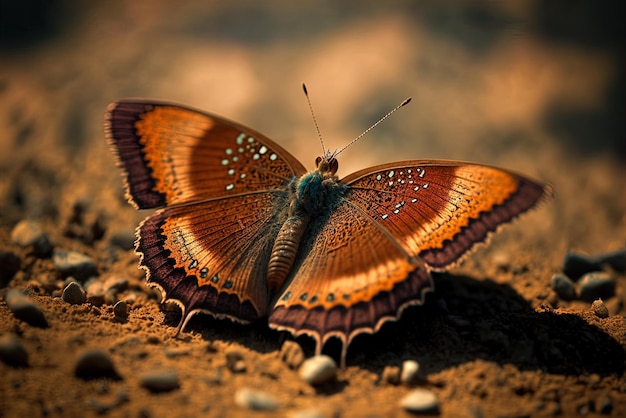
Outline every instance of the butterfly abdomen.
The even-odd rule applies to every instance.
[[[278,233],[274,243],[268,265],[267,278],[268,287],[272,293],[276,292],[283,284],[292,267],[304,232],[310,220],[310,216],[297,214],[289,217],[285,222]]]

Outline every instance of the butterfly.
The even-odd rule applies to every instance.
[[[270,328],[291,332],[292,336],[308,335],[315,340],[317,354],[331,337],[339,338],[342,343],[341,364],[345,364],[348,344],[360,333],[376,333],[385,322],[398,319],[407,306],[422,304],[426,293],[435,289],[430,272],[444,270],[458,262],[477,243],[485,241],[491,232],[552,195],[551,187],[512,172],[479,164],[436,160],[407,160],[370,167],[338,179],[337,152],[324,151],[310,172],[294,156],[259,132],[218,116],[171,103],[122,99],[109,106],[105,118],[105,135],[124,173],[128,200],[137,209],[159,208],[137,227],[135,249],[149,284],[161,290],[164,300],[175,301],[182,310],[179,332],[192,316],[200,312],[246,324],[267,317]]]

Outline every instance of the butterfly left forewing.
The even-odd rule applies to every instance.
[[[306,171],[300,162],[281,147],[260,133],[244,126],[217,116],[174,104],[136,100],[121,100],[110,105],[105,116],[105,134],[124,171],[128,200],[140,209],[169,206],[212,198],[235,195],[249,191],[280,189],[285,181]]]
[[[538,204],[542,200],[552,195],[552,188],[508,171],[487,166],[460,162],[436,161],[409,161],[387,164],[355,173],[341,180],[350,186],[350,201],[367,213],[399,243],[409,256],[422,258],[431,269],[443,269],[455,263],[478,243],[485,241],[500,225],[509,221]]]

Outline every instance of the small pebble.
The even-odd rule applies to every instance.
[[[55,250],[52,257],[55,269],[64,276],[73,276],[78,280],[83,281],[90,277],[97,274],[97,270],[96,265],[92,258],[84,254],[75,251]]]
[[[8,334],[0,336],[0,358],[5,364],[17,367],[28,367],[28,354],[25,348],[19,339],[15,335]]]
[[[278,409],[278,403],[273,396],[263,391],[247,388],[240,388],[235,393],[235,403],[240,407],[260,411],[273,411]]]
[[[437,413],[439,409],[438,401],[436,395],[431,391],[426,389],[418,388],[410,392],[400,400],[400,406],[410,412],[428,414]]]
[[[126,320],[128,317],[128,307],[127,303],[123,300],[121,300],[116,303],[115,304],[113,308],[113,312],[116,319],[121,320]]]
[[[551,283],[551,287],[556,293],[560,299],[568,301],[573,300],[576,296],[576,290],[574,284],[571,279],[564,274],[560,273],[557,273],[552,276]]]
[[[400,377],[400,380],[403,384],[408,385],[413,383],[417,380],[419,369],[419,362],[412,360],[405,360],[402,365],[402,369]]]
[[[85,283],[85,288],[87,297],[87,301],[95,306],[101,306],[105,304],[106,300],[106,291],[103,285],[102,281],[96,278],[89,280]]]
[[[110,234],[109,241],[110,245],[119,248],[123,250],[129,250],[134,249],[135,237],[135,232],[131,229],[121,229],[115,231]]]
[[[598,270],[599,268],[595,258],[588,256],[572,252],[568,252],[564,259],[562,271],[566,275],[576,282],[583,274]]]
[[[609,317],[609,312],[607,308],[601,299],[597,299],[592,303],[591,308],[596,316],[600,318],[605,318]]]
[[[582,300],[590,303],[597,299],[608,299],[614,296],[616,284],[615,279],[605,272],[593,272],[585,274],[579,281],[580,290],[580,294],[579,298]]]
[[[86,293],[80,284],[72,280],[63,290],[62,296],[62,300],[68,303],[77,305],[85,303],[86,299]]]
[[[384,368],[382,372],[381,379],[384,383],[387,383],[393,385],[398,385],[400,382],[401,369],[397,366],[393,366],[389,365]]]
[[[22,220],[16,224],[11,232],[11,242],[22,247],[32,247],[36,256],[41,257],[48,257],[52,251],[52,247],[46,234],[41,229],[37,222],[26,220]]]
[[[43,311],[40,307],[34,300],[27,296],[17,289],[10,289],[5,296],[5,301],[8,307],[16,318],[26,322],[31,325],[42,328],[47,328],[48,324]]]
[[[610,415],[613,409],[613,403],[612,398],[607,395],[605,395],[596,401],[596,410],[603,414]]]
[[[337,366],[334,360],[330,357],[326,355],[316,355],[304,361],[299,369],[299,375],[302,380],[313,386],[322,384],[334,380],[337,374]]]
[[[77,357],[74,368],[74,374],[78,377],[87,380],[104,377],[119,380],[120,377],[116,370],[109,354],[104,349],[91,349],[84,352]]]
[[[614,270],[622,273],[626,272],[626,249],[622,249],[614,251],[608,253],[602,254],[596,257],[597,263],[600,265],[607,265]]]
[[[21,261],[18,255],[11,251],[0,250],[0,289],[8,285],[14,276],[20,269],[21,265]]]
[[[226,365],[231,372],[236,373],[244,373],[247,369],[243,356],[240,352],[236,351],[232,351],[226,354]]]
[[[145,373],[140,376],[140,382],[141,386],[149,390],[150,392],[155,393],[169,392],[173,390],[178,389],[180,385],[177,372],[173,370],[157,370]]]
[[[305,358],[304,353],[301,347],[297,342],[290,340],[286,340],[283,344],[280,351],[279,355],[280,359],[292,369],[298,369],[303,362]]]

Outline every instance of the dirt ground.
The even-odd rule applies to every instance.
[[[602,298],[608,314],[579,297],[567,301],[551,288],[551,277],[561,271],[568,251],[594,256],[625,248],[624,39],[620,12],[591,2],[549,2],[464,3],[460,5],[366,2],[272,2],[272,7],[250,2],[215,4],[201,1],[107,2],[99,6],[85,2],[2,2],[0,51],[0,301],[15,288],[26,292],[44,314],[47,326],[24,320],[0,302],[0,417],[39,416],[181,417],[200,416],[384,417],[412,415],[400,406],[400,399],[418,387],[434,392],[439,404],[435,414],[445,417],[626,416],[626,280],[623,272],[607,269],[615,288]],[[279,355],[287,336],[269,329],[266,322],[245,326],[198,315],[180,336],[175,336],[180,311],[160,302],[160,294],[147,287],[132,248],[133,229],[148,213],[138,213],[126,202],[120,173],[103,137],[103,116],[107,103],[122,97],[150,97],[183,103],[243,122],[278,142],[311,168],[320,148],[300,84],[306,80],[326,144],[339,148],[409,95],[414,101],[340,156],[340,177],[363,167],[395,160],[429,158],[469,160],[508,168],[552,184],[557,197],[503,229],[451,271],[435,276],[436,289],[422,306],[408,309],[399,321],[385,325],[378,334],[359,336],[349,348],[347,367],[333,381],[312,388]],[[115,374],[90,380],[75,372],[82,354],[100,348],[112,362]],[[263,391],[278,404],[274,411],[255,411],[237,404],[235,397],[243,387]],[[405,359],[420,362],[419,378],[411,384],[393,384],[384,377],[391,366],[400,366]],[[51,246],[17,244],[14,229],[21,220],[38,224]],[[71,250],[92,258],[94,266],[67,272],[51,254]],[[148,390],[143,383],[147,373],[174,373],[178,383],[169,391]],[[86,303],[67,303],[60,296],[71,275],[88,290]],[[128,303],[128,318],[113,313],[117,301]],[[26,358],[5,353],[14,342],[24,349]],[[338,359],[340,345],[330,342],[324,352]],[[308,357],[314,352],[312,340],[298,339]]]

